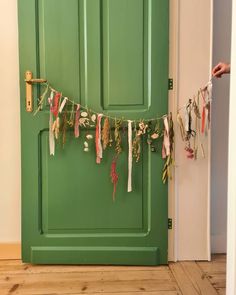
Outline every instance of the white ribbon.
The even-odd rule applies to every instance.
[[[164,125],[165,129],[164,132],[163,147],[163,151],[162,155],[164,159],[165,158],[170,155],[170,146],[169,131],[169,127],[168,118],[166,115],[163,120],[164,120]]]
[[[188,132],[189,130],[189,112],[187,107],[186,106],[184,111],[185,119],[185,131]]]
[[[128,160],[128,192],[132,192],[132,121],[130,120],[128,120],[128,147],[129,151]]]
[[[99,136],[98,140],[99,148],[99,156],[102,160],[103,154],[102,144],[101,141],[101,120],[103,116],[103,114],[99,114],[98,117],[99,115]]]
[[[59,113],[62,113],[64,107],[68,99],[69,98],[65,97],[62,102],[59,109]]]

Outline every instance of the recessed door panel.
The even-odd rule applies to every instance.
[[[63,0],[40,0],[36,2],[36,17],[38,31],[36,35],[38,39],[37,44],[38,50],[37,54],[38,70],[38,75],[47,78],[56,89],[62,89],[65,94],[72,97],[77,101],[79,101],[81,88],[80,75],[80,49],[79,6],[79,1],[75,0],[71,0],[67,1]]]
[[[102,233],[109,232],[143,232],[147,230],[148,210],[148,204],[150,197],[150,193],[147,186],[143,186],[144,180],[148,170],[147,164],[141,162],[133,166],[133,183],[134,193],[127,193],[127,182],[128,174],[127,159],[124,153],[119,159],[117,168],[119,175],[119,181],[115,201],[112,199],[113,187],[110,181],[110,159],[112,159],[113,154],[112,150],[105,151],[103,164],[99,165],[95,164],[94,150],[95,148],[92,142],[90,146],[90,152],[86,153],[83,150],[83,131],[79,140],[73,140],[72,133],[64,149],[59,145],[56,151],[58,157],[50,157],[48,149],[48,131],[45,130],[40,133],[40,173],[42,188],[42,233],[81,233],[87,231],[93,233],[98,231]],[[125,138],[123,135],[124,148],[127,149]],[[144,149],[142,153],[148,153]]]

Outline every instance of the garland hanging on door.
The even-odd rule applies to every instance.
[[[96,163],[101,164],[103,157],[103,151],[110,148],[114,148],[114,154],[111,165],[110,175],[113,186],[113,200],[115,200],[116,190],[119,177],[117,173],[117,163],[119,156],[123,151],[122,134],[124,130],[127,130],[128,153],[128,170],[127,191],[132,192],[132,178],[133,158],[136,163],[140,160],[142,139],[146,142],[151,152],[159,152],[158,146],[161,145],[161,151],[164,164],[162,178],[164,184],[171,175],[171,168],[173,164],[174,142],[174,125],[171,112],[160,117],[148,119],[133,120],[113,117],[105,113],[98,113],[93,110],[83,106],[68,98],[62,95],[62,92],[55,89],[47,82],[42,84],[45,88],[41,96],[38,100],[38,107],[34,115],[45,108],[49,107],[49,147],[50,155],[55,155],[55,144],[60,141],[64,148],[66,142],[67,130],[73,130],[75,139],[81,137],[80,128],[88,129],[95,128],[95,137],[89,130],[84,139],[84,152],[90,152],[90,142],[95,139],[95,145]],[[201,139],[201,135],[207,135],[210,124],[210,115],[212,96],[212,81],[209,81],[205,87],[199,89],[197,93],[193,98],[188,100],[184,106],[178,109],[176,116],[176,120],[179,127],[180,133],[185,146],[184,148],[187,158],[196,160],[199,156],[199,148],[204,159],[205,155],[204,148]]]

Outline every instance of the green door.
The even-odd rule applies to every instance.
[[[168,33],[169,11],[168,0],[19,0],[19,22],[21,105],[22,171],[22,261],[40,264],[103,264],[154,265],[167,264],[167,186],[162,184],[161,178],[163,163],[160,144],[158,153],[153,153],[148,145],[142,141],[141,162],[133,164],[133,192],[127,193],[128,168],[127,161],[127,132],[123,130],[122,139],[124,152],[120,155],[117,165],[119,179],[115,203],[112,199],[113,188],[110,178],[110,168],[114,152],[114,148],[104,152],[102,164],[96,164],[94,146],[89,147],[93,151],[84,153],[84,138],[87,131],[82,129],[79,139],[68,135],[64,149],[57,145],[55,156],[50,156],[48,144],[49,130],[48,126],[49,116],[48,109],[41,110],[37,116],[26,112],[24,75],[26,70],[32,71],[35,78],[46,78],[54,87],[73,100],[98,112],[134,120],[157,117],[167,113],[168,83]],[[34,109],[36,109],[37,99],[43,90],[41,85],[34,85]]]

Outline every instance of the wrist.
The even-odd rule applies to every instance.
[[[227,64],[226,67],[226,73],[230,73],[231,68],[230,64]]]

